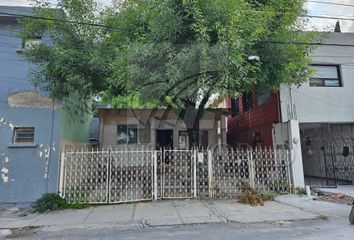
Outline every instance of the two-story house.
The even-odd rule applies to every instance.
[[[353,104],[354,74],[354,33],[330,33],[325,42],[317,47],[314,53],[314,59],[312,67],[316,70],[315,76],[300,86],[282,86],[279,92],[267,91],[257,96],[255,93],[245,94],[237,99],[233,98],[227,100],[228,106],[232,109],[233,115],[228,120],[228,143],[235,147],[240,145],[286,147],[291,148],[293,161],[293,174],[297,176],[297,186],[304,186],[304,175],[308,185],[321,186],[335,185],[339,183],[351,184],[354,180],[354,108]]]
[[[35,89],[29,80],[29,70],[33,67],[23,58],[22,49],[31,44],[40,42],[42,39],[31,39],[23,41],[15,35],[20,26],[16,14],[25,15],[32,15],[32,9],[28,7],[0,7],[0,12],[9,14],[0,14],[0,176],[0,202],[32,202],[47,192],[58,192],[58,174],[61,148],[89,145],[89,134],[91,115],[90,111],[80,111],[85,104],[71,99],[66,100],[68,104],[63,108],[63,101],[53,100],[46,94]]]

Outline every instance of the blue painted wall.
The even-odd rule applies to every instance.
[[[25,62],[22,55],[16,51],[21,47],[21,40],[10,35],[9,30],[9,26],[18,27],[16,19],[5,19],[0,16],[0,202],[24,202],[33,201],[39,198],[44,192],[56,192],[57,188],[60,136],[60,108],[53,109],[50,107],[10,107],[7,100],[9,95],[18,92],[31,90],[35,90],[28,79],[29,64]],[[35,146],[19,147],[13,147],[12,143],[14,126],[35,127]]]

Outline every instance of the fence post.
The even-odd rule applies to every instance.
[[[291,175],[291,171],[292,167],[291,166],[292,162],[290,158],[291,156],[291,150],[289,149],[290,150],[285,150],[286,152],[286,161],[285,166],[286,164],[288,178],[289,186],[289,193],[292,193],[294,188],[293,187],[293,183]]]
[[[255,172],[253,158],[253,152],[252,148],[250,151],[249,149],[247,150],[249,153],[249,158],[248,156],[249,163],[249,167],[250,171],[249,172],[250,180],[250,184],[253,189],[255,186]]]
[[[110,172],[111,164],[111,157],[112,151],[111,153],[111,148],[108,149],[108,153],[107,170],[107,175],[106,192],[107,202],[109,205],[110,201],[110,190],[111,174],[111,170]],[[101,155],[104,157],[104,154]]]
[[[62,196],[60,197],[65,198],[65,182],[64,184],[65,178],[64,170],[65,168],[65,155],[64,151],[62,151],[61,156],[60,169],[59,186],[59,196]]]
[[[212,154],[211,150],[208,150],[208,183],[209,197],[212,198],[213,198],[213,169]]]
[[[153,199],[156,200],[158,199],[158,184],[157,179],[158,181],[157,176],[157,151],[155,150],[153,150]]]
[[[193,197],[196,198],[197,196],[197,151],[198,151],[195,147],[194,151],[193,164],[193,189],[194,187]]]

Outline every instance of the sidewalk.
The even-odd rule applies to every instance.
[[[307,197],[301,197],[294,195],[285,195],[283,196],[278,196],[274,199],[280,203],[289,205],[290,206],[299,208],[307,212],[329,217],[330,219],[334,219],[342,221],[348,224],[348,219],[352,206],[344,204],[333,203],[329,202],[321,201],[317,201]]]
[[[140,203],[117,205],[97,206],[79,210],[69,210],[57,211],[44,214],[32,214],[21,217],[13,213],[3,211],[0,217],[0,229],[7,229],[22,228],[27,226],[36,227],[44,227],[45,230],[50,231],[78,228],[93,228],[114,226],[120,228],[126,229],[163,226],[171,225],[190,224],[216,223],[225,222],[251,223],[284,221],[289,221],[318,218],[318,215],[283,203],[275,202],[268,202],[263,206],[253,207],[249,205],[236,203],[235,200],[219,200],[211,201],[189,200],[177,200],[173,201],[164,201]]]

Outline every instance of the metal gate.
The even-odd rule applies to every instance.
[[[110,166],[108,167],[109,171],[109,203],[117,203],[133,201],[137,201],[152,200],[154,188],[153,187],[154,171],[153,164],[154,152],[145,150],[132,150],[128,151],[110,151]]]
[[[159,181],[159,193],[158,197],[163,198],[189,198],[193,197],[195,192],[196,186],[196,169],[195,165],[196,159],[195,151],[191,150],[165,150],[160,152],[158,162],[158,169],[159,169],[157,178]]]
[[[70,202],[98,203],[119,203],[135,201],[143,201],[156,199],[209,197],[210,198],[228,198],[240,195],[246,184],[264,191],[274,191],[287,192],[291,191],[291,185],[288,152],[284,150],[262,149],[239,149],[233,150],[217,149],[213,151],[196,149],[186,150],[173,150],[169,149],[161,150],[130,149],[120,150],[110,150],[83,151],[67,152],[62,154],[60,185],[60,194]]]
[[[301,126],[302,152],[305,177],[310,185],[318,187],[335,187],[339,184],[352,184],[354,181],[354,125],[350,124],[311,124]]]

